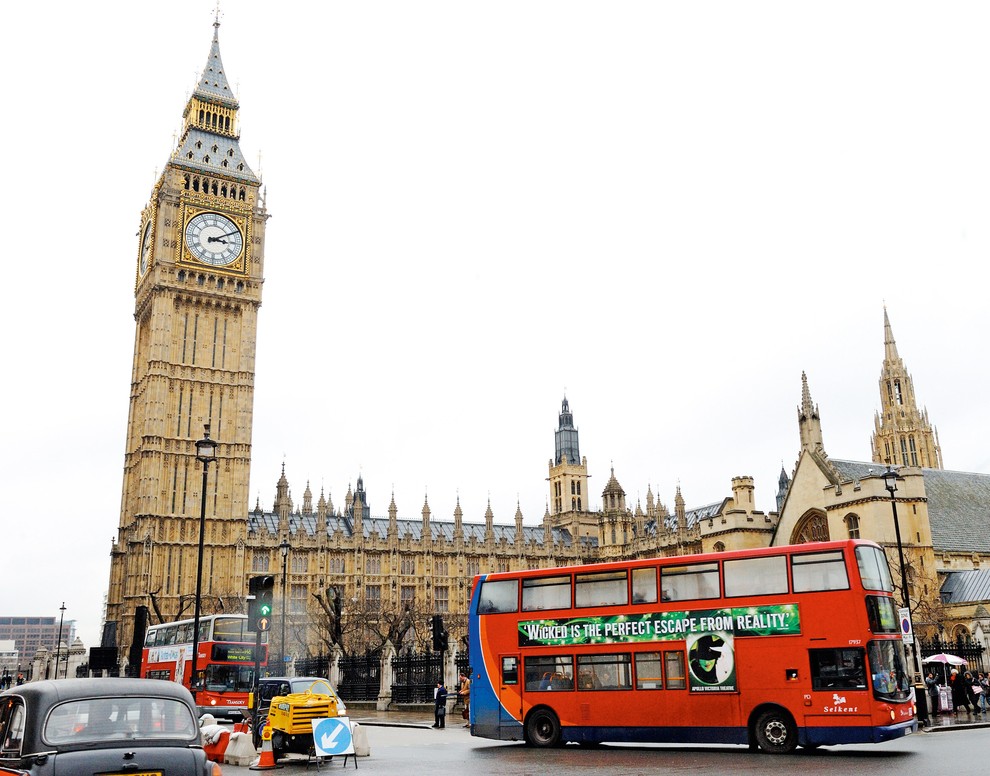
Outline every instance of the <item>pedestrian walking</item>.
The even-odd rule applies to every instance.
[[[446,707],[448,692],[442,680],[437,682],[437,686],[435,692],[435,722],[432,727],[441,729],[445,728]]]
[[[967,713],[971,713],[971,708],[969,700],[969,693],[966,688],[964,676],[960,674],[957,669],[952,669],[950,676],[950,681],[953,706],[957,715],[964,707]]]
[[[469,710],[470,700],[470,680],[466,673],[461,673],[459,677],[459,685],[457,695],[463,705],[462,715],[463,719],[467,721],[464,727],[470,727],[470,714]]]

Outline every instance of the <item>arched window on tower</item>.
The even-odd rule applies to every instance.
[[[577,511],[582,511],[582,499],[579,497],[577,500]]]
[[[911,461],[911,466],[917,466],[918,464],[917,452],[915,443],[915,439],[912,434],[909,438],[909,442]]]
[[[723,542],[720,541],[715,543],[713,548],[714,552],[719,552],[717,553],[725,552],[726,547]]]
[[[907,447],[906,440],[903,436],[900,441],[902,460],[902,465],[909,465]]]
[[[903,405],[903,398],[901,388],[900,379],[895,379],[894,384],[895,400],[898,405]]]
[[[845,517],[845,521],[847,530],[848,538],[853,539],[860,539],[860,524],[859,517],[854,514],[850,514]]]

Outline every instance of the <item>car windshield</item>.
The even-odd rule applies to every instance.
[[[196,739],[198,735],[198,727],[190,709],[179,700],[153,697],[85,698],[66,702],[54,707],[45,722],[43,739],[52,745],[101,742],[108,740]]]

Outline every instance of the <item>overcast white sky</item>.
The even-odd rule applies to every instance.
[[[721,500],[735,475],[753,475],[759,508],[771,511],[781,464],[791,471],[798,448],[796,413],[803,369],[821,410],[826,449],[834,456],[867,461],[882,360],[882,309],[886,301],[901,354],[939,432],[947,468],[990,472],[986,297],[990,248],[990,4],[983,2],[483,2],[235,2],[223,3],[220,52],[241,104],[241,148],[264,177],[270,213],[257,360],[251,499],[270,509],[283,460],[297,504],[308,481],[342,506],[348,486],[362,474],[375,515],[385,514],[393,489],[400,516],[418,519],[426,495],[436,518],[451,519],[458,493],[467,521],[481,521],[489,498],[497,522],[511,523],[518,501],[528,524],[543,517],[559,402],[567,392],[598,495],[613,466],[632,506],[652,489],[670,507],[679,483],[689,507]],[[133,288],[140,212],[171,150],[187,97],[206,61],[213,30],[213,0],[149,3],[56,1],[7,7],[0,30],[3,101],[5,303],[1,306],[7,413],[0,462],[5,494],[0,615],[56,615],[62,601],[88,647],[96,644],[119,508],[133,338]]]

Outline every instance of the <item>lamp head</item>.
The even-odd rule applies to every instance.
[[[888,465],[886,471],[881,476],[885,483],[885,487],[892,496],[897,490],[896,481],[903,478],[898,476],[895,470]]]
[[[204,438],[196,441],[197,459],[205,464],[208,464],[216,459],[216,442],[210,438],[210,424],[204,424]]]

